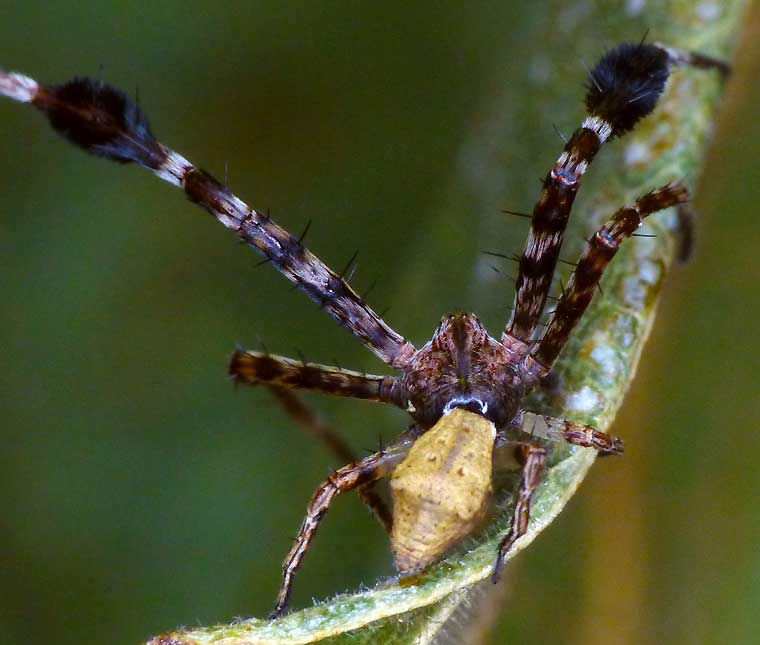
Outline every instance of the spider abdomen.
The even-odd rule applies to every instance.
[[[422,570],[442,558],[449,549],[475,530],[485,516],[492,494],[492,469],[493,449],[496,432],[494,424],[480,415],[461,409],[456,409],[441,418],[435,426],[417,440],[407,456],[393,473],[391,481],[394,522],[391,537],[391,546],[398,570],[403,574],[409,574]]]

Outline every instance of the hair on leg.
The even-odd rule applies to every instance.
[[[623,242],[639,228],[644,218],[656,212],[686,202],[690,195],[683,184],[668,184],[641,197],[632,205],[620,209],[590,239],[559,301],[544,335],[532,352],[533,356],[546,370],[550,370],[591,301],[605,270]]]
[[[273,395],[293,421],[308,435],[313,437],[322,443],[331,453],[337,457],[340,463],[352,463],[358,461],[353,452],[345,441],[331,426],[326,423],[294,392],[286,387],[274,386],[267,386]],[[390,509],[383,499],[373,490],[374,482],[370,482],[357,488],[357,493],[386,531],[390,534],[393,522],[393,517]]]

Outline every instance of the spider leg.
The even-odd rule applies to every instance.
[[[523,465],[520,485],[512,516],[512,521],[509,531],[502,540],[500,544],[491,579],[494,583],[498,582],[505,563],[505,557],[516,541],[527,532],[530,516],[530,508],[532,497],[540,482],[545,466],[547,453],[543,447],[531,444],[522,444],[522,451]]]
[[[415,351],[414,347],[385,323],[349,285],[343,277],[333,271],[303,245],[302,241],[278,225],[266,214],[254,210],[213,177],[155,139],[143,111],[119,90],[93,79],[79,78],[57,86],[43,86],[27,76],[0,70],[0,94],[21,102],[32,104],[46,114],[53,128],[71,143],[90,153],[122,163],[135,162],[169,183],[182,188],[191,201],[198,203],[247,244],[266,256],[279,271],[353,334],[382,360],[394,367],[403,367]]]
[[[404,408],[399,396],[400,384],[396,377],[371,375],[340,368],[308,363],[261,352],[237,350],[230,359],[229,373],[236,382],[252,385],[265,385],[313,391],[338,396],[355,398],[392,404]]]
[[[550,370],[591,301],[605,269],[616,253],[623,241],[632,235],[641,225],[644,218],[653,213],[686,202],[689,197],[688,189],[681,184],[668,184],[641,197],[632,205],[620,209],[591,238],[558,303],[543,337],[533,350],[532,355],[546,370]]]
[[[237,350],[230,360],[229,373],[239,383],[268,386],[285,410],[306,433],[316,437],[344,463],[357,461],[355,456],[343,439],[315,415],[291,389],[299,389],[315,391],[322,393],[390,403],[403,407],[397,399],[398,382],[395,377],[369,375],[339,368],[307,363],[260,352]],[[383,500],[373,491],[371,483],[358,488],[358,493],[389,534],[392,527],[392,514]]]
[[[535,437],[547,439],[553,441],[563,441],[573,445],[595,448],[602,455],[622,454],[624,449],[623,441],[617,437],[601,432],[590,426],[579,424],[560,418],[523,411],[519,427],[520,431]]]
[[[700,69],[713,70],[718,71],[723,80],[727,80],[731,74],[731,66],[725,61],[697,52],[688,51],[670,47],[660,43],[655,43],[656,46],[667,52],[672,66],[688,66]]]
[[[725,76],[729,67],[721,61],[699,54],[685,52],[643,42],[638,44],[623,44],[609,51],[590,72],[586,102],[588,115],[581,128],[575,131],[544,181],[543,188],[532,214],[531,229],[520,261],[513,312],[505,333],[527,342],[533,339],[549,293],[565,230],[582,177],[604,143],[631,130],[640,119],[652,112],[660,96],[673,66],[686,65],[717,70]]]
[[[284,410],[296,424],[300,428],[307,434],[320,442],[342,463],[351,463],[357,461],[353,452],[343,438],[328,425],[294,392],[286,387],[274,386],[267,387],[281,405]]]
[[[381,451],[368,456],[360,461],[346,465],[335,472],[318,486],[308,505],[305,518],[293,545],[284,562],[282,583],[271,618],[281,617],[287,607],[291,594],[294,577],[317,530],[319,524],[337,495],[353,490],[387,476],[405,457],[412,445],[412,441],[406,438]]]
[[[307,434],[315,438],[319,441],[343,463],[351,463],[357,461],[356,457],[348,445],[338,433],[321,419],[296,393],[286,387],[274,386],[268,386],[271,392],[294,422]],[[390,509],[383,499],[373,490],[374,482],[370,482],[357,488],[357,493],[389,535],[392,529],[393,517]]]
[[[677,207],[677,227],[676,232],[677,248],[676,259],[681,264],[687,263],[692,257],[694,250],[696,233],[695,233],[697,214],[690,204],[682,204]]]
[[[587,119],[583,128],[575,131],[558,160],[544,181],[544,186],[533,212],[529,236],[519,262],[515,298],[511,318],[507,326],[508,334],[526,342],[530,341],[538,324],[548,296],[571,208],[581,178],[602,144],[609,136],[609,129],[604,122]]]

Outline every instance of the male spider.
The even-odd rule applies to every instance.
[[[268,385],[296,420],[316,430],[312,417],[290,390],[301,389],[392,404],[409,412],[415,425],[392,446],[340,468],[318,487],[309,504],[306,517],[284,565],[283,580],[273,615],[280,616],[287,606],[295,574],[325,512],[337,494],[356,489],[391,533],[392,547],[401,573],[410,573],[430,565],[472,530],[482,513],[490,488],[493,446],[516,438],[522,457],[522,475],[511,524],[495,556],[494,579],[500,575],[506,553],[527,530],[533,493],[540,482],[547,454],[541,439],[561,440],[616,455],[624,450],[621,440],[570,421],[535,414],[521,408],[524,397],[548,375],[593,296],[604,271],[621,245],[650,214],[685,202],[689,195],[684,185],[672,183],[652,191],[616,212],[590,239],[542,334],[539,328],[572,205],[584,173],[604,142],[627,132],[653,110],[673,66],[687,64],[726,71],[725,65],[712,59],[651,44],[623,44],[609,51],[590,72],[586,101],[588,114],[548,173],[532,215],[531,230],[520,259],[513,314],[499,340],[491,337],[473,313],[454,313],[444,316],[430,341],[418,349],[388,326],[352,289],[343,275],[333,272],[292,235],[238,198],[224,185],[155,139],[142,110],[121,92],[96,80],[76,79],[58,86],[43,86],[23,74],[0,72],[0,94],[43,110],[55,130],[86,151],[121,163],[136,162],[178,187],[254,248],[388,365],[400,371],[400,376],[377,376],[250,351],[235,351],[229,369],[237,382]],[[373,482],[393,472],[394,515],[371,490]],[[334,437],[327,435],[336,452],[350,458],[350,452]]]

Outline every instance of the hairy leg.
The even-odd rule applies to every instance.
[[[268,386],[271,392],[294,422],[307,434],[317,439],[333,454],[337,457],[340,463],[352,463],[358,461],[348,445],[338,433],[321,419],[296,393],[286,387]],[[357,493],[389,535],[392,529],[393,517],[390,509],[383,499],[373,490],[374,482],[370,482],[357,488]]]
[[[564,419],[522,411],[519,415],[515,429],[532,437],[554,441],[564,441],[573,445],[595,448],[602,456],[623,454],[623,442],[618,438],[598,431],[592,427],[571,422]],[[540,482],[545,466],[547,453],[545,448],[531,443],[517,443],[521,453],[522,473],[520,485],[515,504],[510,530],[500,544],[492,578],[495,583],[499,580],[504,564],[504,558],[517,539],[526,533],[530,517],[530,506],[533,495]],[[503,432],[500,438],[502,450],[516,444]]]
[[[520,420],[519,431],[538,438],[554,441],[563,441],[573,445],[595,448],[602,455],[622,454],[624,450],[623,441],[619,438],[599,431],[590,426],[575,423],[565,419],[524,411]]]
[[[669,59],[665,51],[653,45],[636,45],[626,44],[609,51],[590,72],[586,103],[588,115],[582,126],[574,132],[560,156],[544,180],[543,187],[533,211],[530,232],[519,263],[514,308],[506,332],[526,342],[531,340],[538,324],[549,293],[565,230],[582,177],[604,142],[631,130],[638,121],[653,110],[669,76]]]
[[[731,72],[731,66],[725,61],[697,52],[692,52],[670,47],[660,43],[655,43],[655,45],[663,50],[668,54],[671,65],[676,66],[688,66],[700,69],[715,70],[720,74],[723,80],[729,79]]]
[[[522,459],[523,463],[521,480],[512,516],[512,521],[509,531],[502,540],[500,544],[492,575],[492,582],[498,582],[505,563],[505,557],[516,541],[527,532],[530,516],[530,508],[533,495],[540,482],[545,467],[546,457],[546,448],[530,444],[522,444]]]
[[[182,188],[191,201],[198,203],[247,244],[261,253],[284,275],[385,362],[394,367],[404,367],[416,349],[381,319],[348,284],[343,275],[333,271],[303,245],[302,241],[275,223],[267,214],[256,211],[241,200],[219,181],[155,139],[143,111],[122,92],[97,80],[78,78],[58,86],[43,86],[27,76],[0,70],[0,94],[17,101],[31,104],[46,114],[52,127],[71,143],[90,153],[121,163],[136,162],[169,183]]]
[[[640,227],[645,217],[658,211],[686,202],[689,197],[688,189],[681,184],[668,184],[641,197],[632,205],[620,209],[590,239],[559,301],[544,335],[532,352],[534,358],[549,371],[567,342],[573,330],[582,317],[591,301],[605,270],[623,242]]]
[[[623,44],[609,51],[590,72],[586,100],[588,115],[581,128],[575,131],[544,181],[543,188],[533,211],[529,236],[520,260],[513,313],[505,332],[526,342],[533,339],[549,293],[565,230],[581,179],[603,143],[626,133],[653,110],[664,88],[672,67],[685,65],[698,68],[716,70],[725,78],[731,70],[725,62],[700,54],[642,42],[638,44]]]
[[[283,578],[276,605],[270,617],[275,618],[283,614],[288,604],[295,574],[301,565],[306,552],[318,528],[319,524],[337,495],[353,490],[386,476],[402,461],[411,447],[412,441],[408,439],[402,440],[382,451],[373,454],[357,462],[344,466],[331,475],[317,488],[308,505],[305,518],[293,545],[284,562],[283,569]]]
[[[400,386],[397,377],[371,375],[345,369],[304,362],[260,352],[237,350],[231,357],[228,372],[237,383],[276,386],[317,392],[333,395],[393,404],[403,408],[399,393]]]

